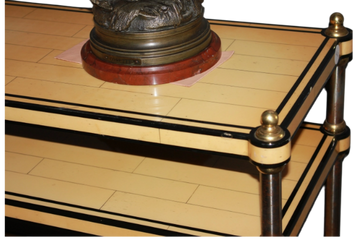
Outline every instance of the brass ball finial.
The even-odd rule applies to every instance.
[[[273,142],[279,140],[284,137],[285,133],[283,129],[282,130],[280,126],[278,126],[278,113],[272,110],[267,110],[266,112],[265,110],[261,116],[261,125],[257,130],[255,133],[255,137],[259,140],[267,142]]]
[[[333,25],[341,25],[342,27],[344,20],[344,18],[342,14],[337,12],[333,13],[330,17],[330,24]]]
[[[344,18],[342,14],[337,12],[335,12],[330,16],[330,20],[329,27],[323,33],[329,37],[333,37],[335,38],[342,37],[346,36],[349,32],[348,31],[344,26],[343,24],[344,22]]]
[[[261,117],[261,123],[262,125],[271,126],[276,126],[278,123],[278,116],[277,112],[276,112],[272,110],[268,110],[264,112],[263,113]]]

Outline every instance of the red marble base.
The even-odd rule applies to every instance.
[[[83,68],[91,75],[102,80],[121,84],[134,85],[152,85],[168,83],[188,78],[203,72],[209,69],[218,62],[221,56],[221,42],[219,37],[212,31],[212,40],[207,48],[200,53],[188,59],[170,64],[155,66],[127,66],[104,62],[96,57],[92,52],[90,46],[90,41],[86,42],[82,48],[81,53]]]

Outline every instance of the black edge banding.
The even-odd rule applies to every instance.
[[[129,139],[125,138],[118,137],[106,135],[101,135],[93,133],[77,131],[75,130],[64,129],[53,127],[32,124],[20,122],[5,120],[5,134],[11,135],[15,136],[26,137],[43,140],[68,144],[70,141],[63,141],[53,138],[49,139],[47,138],[45,139],[33,136],[33,135],[29,136],[23,132],[8,130],[6,125],[9,124],[18,127],[29,127],[34,129],[38,129],[40,131],[44,131],[48,130],[57,131],[67,134],[72,134],[81,135],[85,137],[89,136],[90,137],[98,137],[111,140],[118,140],[124,142],[131,143],[129,144],[139,143],[156,147],[161,146],[165,146],[172,149],[177,150],[183,150],[193,152],[197,152],[201,153],[234,158],[241,160],[248,160],[248,156],[239,155],[231,153],[220,152],[208,150],[193,148],[177,146],[173,145],[169,145],[162,143],[147,142],[147,141]],[[84,146],[77,142],[73,142],[70,144],[78,146]]]
[[[273,169],[280,167],[282,167],[286,165],[286,164],[290,162],[290,158],[280,163],[276,164],[261,164],[254,161],[250,160],[250,163],[254,165],[256,167],[266,168]]]
[[[5,101],[5,106],[24,109],[35,111],[39,111],[44,112],[69,116],[91,119],[112,122],[155,128],[178,131],[192,133],[214,136],[231,138],[238,139],[247,139],[248,134],[236,132],[197,127],[178,124],[147,120],[113,115],[96,113],[92,112],[73,109],[39,105],[38,104],[26,103],[8,100]],[[221,124],[197,121],[193,120],[181,119],[182,121],[197,122],[218,125],[223,126],[227,126]],[[163,116],[165,117],[163,118],[180,120],[180,119],[172,118]],[[163,117],[154,115],[154,117]],[[239,128],[238,126],[233,126]]]
[[[316,83],[319,79],[323,73],[324,69],[327,67],[335,52],[335,48],[334,46],[338,44],[335,42],[333,47],[328,52],[323,60],[320,64],[316,71],[309,81],[292,107],[281,124],[281,127],[286,129],[291,123],[299,110],[301,109],[303,103],[307,98],[309,96],[310,90]],[[326,77],[329,79],[330,75]],[[325,81],[324,84],[325,85],[327,81]],[[334,65],[335,69],[336,65]],[[314,102],[316,99],[315,97]],[[324,87],[323,85],[322,88]]]

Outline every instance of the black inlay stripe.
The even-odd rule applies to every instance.
[[[324,135],[318,145],[315,151],[307,165],[295,187],[291,194],[282,210],[282,215],[284,216],[286,213],[296,195],[304,180],[308,172],[317,156],[325,141],[327,137],[328,136]]]
[[[304,121],[302,126],[299,127],[302,129],[306,129],[315,130],[319,131],[320,129],[323,125],[324,124],[314,123]],[[315,126],[306,126],[303,124],[310,124]]]
[[[284,99],[276,110],[276,111],[279,115],[280,113],[289,100],[296,90],[298,86],[299,86],[303,79],[306,75],[311,67],[314,63],[325,46],[329,39],[327,38],[324,39],[324,40],[306,67],[292,87]]]
[[[148,142],[139,140],[129,139],[118,137],[106,135],[101,135],[93,133],[79,131],[59,128],[32,124],[7,120],[5,120],[5,134],[10,135],[16,136],[27,137],[44,140],[43,138],[36,137],[33,135],[28,135],[23,132],[15,132],[12,130],[8,130],[6,125],[9,124],[15,126],[22,126],[34,128],[38,129],[41,131],[45,129],[53,130],[68,134],[79,134],[83,136],[89,136],[94,137],[94,136],[106,139],[111,139],[123,141],[130,143],[139,143],[148,145],[156,147],[163,146],[176,150],[184,150],[194,152],[200,152],[206,154],[236,158],[240,160],[249,160],[247,156],[240,155],[229,153],[223,152],[219,152],[208,150],[177,146],[173,145],[169,145],[161,143]],[[59,142],[59,140],[52,138],[53,139],[46,138],[46,141]],[[83,146],[78,142],[71,142],[72,145]],[[63,143],[69,143],[68,141]]]
[[[134,223],[130,223],[125,221],[117,220],[81,213],[50,207],[9,199],[5,199],[5,204],[8,205],[42,212],[77,219],[105,225],[124,228],[143,232],[152,233],[165,236],[190,236],[188,234],[146,226]],[[64,206],[87,210],[99,213],[107,214],[115,216],[119,216],[131,219],[138,220],[170,226],[181,228],[189,230],[207,233],[216,235],[225,236],[231,236],[231,235],[214,231],[185,226],[149,219],[138,217],[117,213],[110,212],[102,210],[94,209],[86,207],[45,199],[21,194],[9,192],[5,192],[5,194],[36,200],[45,202],[52,203]]]
[[[297,99],[293,106],[288,113],[283,121],[282,120],[281,126],[285,129],[288,127],[296,115],[298,111],[299,111],[309,95],[310,89],[314,86],[321,76],[328,65],[334,54],[335,50],[335,48],[331,48],[319,66],[316,70],[314,74],[309,81],[300,95]],[[335,41],[334,45],[337,44]],[[316,100],[315,98],[314,101]]]
[[[126,117],[113,115],[72,109],[35,104],[31,103],[27,103],[9,100],[5,100],[5,106],[36,111],[58,114],[64,115],[98,120],[121,123],[156,128],[178,131],[207,135],[225,137],[239,139],[248,139],[248,134],[230,131],[221,130],[206,128],[197,127],[178,124],[154,121],[135,118]],[[231,125],[192,120],[168,117],[163,117],[169,119],[185,121],[223,126],[227,127],[242,128],[242,127]],[[97,109],[110,110],[112,109],[100,108]],[[157,117],[162,118],[163,116],[152,115]],[[244,128],[249,129],[249,126]]]
[[[348,59],[349,62],[352,61],[353,57],[353,53],[349,53],[351,54],[342,55],[340,58],[340,59],[344,58],[348,58],[349,60]]]
[[[198,123],[215,125],[219,126],[228,127],[248,129],[252,129],[252,127],[237,125],[221,123],[204,121],[174,117],[167,116],[163,115],[159,115],[147,113],[137,112],[133,111],[123,110],[113,108],[109,108],[89,105],[84,104],[61,101],[48,99],[32,97],[25,96],[13,94],[3,93],[2,96],[21,98],[26,99],[46,102],[53,103],[62,104],[72,106],[80,107],[84,107],[92,109],[96,109],[121,113],[131,114],[149,117],[163,118],[167,119],[176,120],[187,122],[191,122]],[[23,103],[22,102],[4,99],[2,101],[2,105],[5,106],[11,106],[12,108],[11,104],[19,103]],[[43,105],[37,104],[32,104],[35,105],[41,106]],[[141,121],[143,120],[141,119],[137,119]],[[65,108],[60,108],[63,109],[67,109]],[[48,106],[43,106],[46,107]],[[96,114],[98,113],[93,113]]]

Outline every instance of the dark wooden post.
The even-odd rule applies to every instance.
[[[327,108],[326,119],[323,126],[325,131],[330,135],[337,136],[344,133],[347,128],[344,119],[344,107],[345,85],[345,71],[348,63],[352,57],[352,31],[343,26],[344,18],[341,13],[335,13],[330,16],[330,23],[328,28],[323,31],[323,34],[328,37],[335,38],[338,40],[337,50],[338,48],[339,59],[335,68],[326,86],[327,96]],[[329,173],[325,183],[325,217],[324,236],[340,236],[341,201],[341,189],[342,167],[342,162],[344,158],[344,154],[340,154],[336,160],[332,168]]]
[[[283,167],[271,168],[261,167],[257,167],[260,173],[261,209],[261,216],[262,236],[282,236],[282,190],[281,186],[282,172]]]

